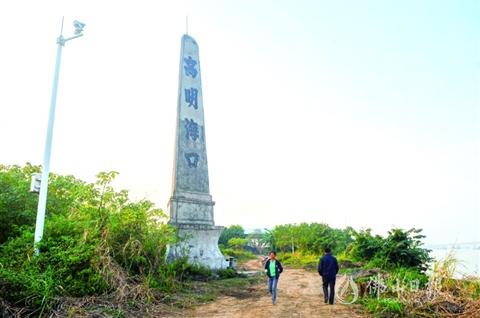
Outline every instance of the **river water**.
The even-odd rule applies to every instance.
[[[480,249],[475,249],[432,249],[430,256],[437,260],[441,260],[445,258],[449,253],[453,253],[453,255],[458,261],[455,274],[456,277],[461,277],[466,275],[480,277]]]

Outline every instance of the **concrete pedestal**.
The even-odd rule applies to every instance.
[[[224,227],[219,226],[176,224],[178,225],[171,224],[177,227],[179,236],[184,240],[180,244],[169,247],[167,256],[170,261],[177,258],[188,257],[189,263],[201,265],[213,269],[224,269],[228,267],[229,263],[221,253],[218,247],[218,240]]]

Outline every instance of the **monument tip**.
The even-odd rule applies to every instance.
[[[188,34],[184,34],[182,37],[182,41],[190,40],[192,42],[196,45],[197,45],[197,43],[195,39],[190,35]]]

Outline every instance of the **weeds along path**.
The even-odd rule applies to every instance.
[[[340,318],[367,317],[358,313],[358,307],[338,304],[332,305],[327,305],[323,303],[323,296],[321,284],[321,279],[318,274],[301,269],[289,269],[287,268],[281,276],[278,285],[278,296],[276,305],[272,305],[271,298],[267,290],[267,281],[265,277],[265,284],[261,284],[255,287],[256,291],[252,293],[252,297],[240,299],[235,297],[224,296],[211,303],[197,307],[194,309],[184,313],[184,317],[240,317],[244,318],[275,317],[333,317]],[[246,263],[246,269],[254,269],[252,265],[258,270],[262,269],[260,261]]]

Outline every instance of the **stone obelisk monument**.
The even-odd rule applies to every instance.
[[[191,36],[183,35],[181,43],[180,70],[177,115],[175,148],[172,195],[169,202],[170,219],[169,224],[176,227],[180,236],[185,239],[180,243],[169,247],[167,256],[168,260],[188,256],[189,262],[199,264],[214,269],[226,268],[228,264],[218,248],[218,239],[224,227],[214,225],[214,203],[210,194],[205,134],[204,112],[202,96],[201,73],[199,59],[199,48],[197,43]]]

